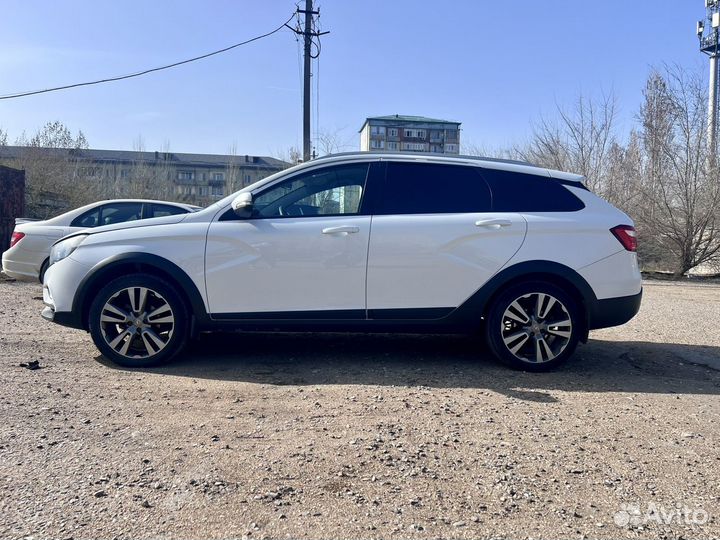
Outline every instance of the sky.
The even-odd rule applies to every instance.
[[[359,149],[359,130],[366,117],[393,114],[419,115],[462,122],[461,142],[494,150],[526,142],[540,118],[555,118],[557,106],[570,107],[580,94],[591,98],[613,92],[619,104],[618,131],[627,132],[633,125],[647,75],[654,65],[676,64],[705,73],[708,60],[699,52],[694,23],[704,16],[703,0],[446,0],[442,2],[400,0],[315,0],[321,11],[322,52],[313,66],[313,134],[334,134],[349,151]],[[0,125],[11,143],[25,131],[30,136],[48,121],[60,120],[74,132],[81,129],[93,148],[133,150],[141,137],[145,150],[285,156],[290,147],[302,147],[302,109],[301,50],[293,32],[283,30],[267,38],[205,60],[129,80],[9,100],[0,100]],[[293,0],[152,0],[62,0],[55,2],[0,0],[0,95],[121,75],[203,54],[267,32],[281,25],[296,10]]]

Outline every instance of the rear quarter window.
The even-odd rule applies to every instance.
[[[492,193],[492,208],[494,212],[574,212],[584,208],[583,202],[555,179],[548,177],[501,170],[483,169],[482,174],[489,186]]]
[[[185,208],[167,205],[153,204],[152,207],[152,217],[163,217],[172,215],[183,214],[188,212]]]

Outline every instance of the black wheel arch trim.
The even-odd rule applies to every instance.
[[[203,324],[210,320],[202,297],[197,287],[191,278],[179,267],[174,263],[157,255],[141,252],[128,252],[112,256],[96,264],[80,282],[73,300],[72,313],[76,328],[87,329],[86,311],[92,300],[88,296],[91,291],[98,290],[99,283],[115,268],[121,265],[136,265],[139,273],[143,271],[143,267],[150,267],[159,273],[167,275],[182,289],[177,292],[190,303],[188,307],[192,318]]]
[[[533,276],[548,276],[558,278],[571,284],[580,296],[582,311],[587,318],[586,322],[588,329],[592,327],[592,321],[596,308],[597,298],[592,288],[584,278],[574,270],[562,264],[551,261],[538,260],[517,263],[502,270],[496,274],[450,314],[448,318],[456,319],[458,323],[464,326],[469,325],[477,326],[479,317],[485,314],[490,303],[497,294],[508,284]]]

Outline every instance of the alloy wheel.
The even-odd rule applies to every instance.
[[[549,362],[561,354],[571,340],[573,330],[572,321],[567,308],[555,297],[547,293],[533,292],[519,297],[509,304],[502,315],[501,326],[502,339],[508,351],[521,361],[536,364]]]
[[[137,286],[122,289],[111,296],[104,305],[100,313],[100,327],[103,338],[109,347],[118,354],[130,358],[148,358],[156,355],[166,347],[172,337],[175,326],[175,316],[170,305],[164,297],[150,288]]]

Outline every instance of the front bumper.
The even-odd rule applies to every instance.
[[[80,283],[90,269],[84,265],[80,264],[68,257],[49,267],[46,273],[43,288],[43,301],[46,307],[41,314],[45,319],[62,325],[80,329],[84,329],[81,310],[74,306],[75,295]]]
[[[47,320],[65,326],[78,329],[84,329],[81,318],[73,313],[71,312],[56,312],[53,306],[46,305],[41,312],[42,317]]]
[[[642,296],[642,289],[638,294],[628,296],[596,300],[589,310],[589,330],[598,329],[622,325],[632,319],[638,312],[640,308]]]

